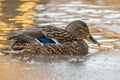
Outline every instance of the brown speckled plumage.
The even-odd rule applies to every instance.
[[[89,30],[87,24],[79,20],[78,20],[71,22],[66,28],[65,30],[55,27],[47,26],[42,26],[37,28],[33,28],[25,30],[19,34],[10,36],[9,39],[11,39],[15,40],[15,41],[11,47],[11,50],[16,51],[18,51],[19,54],[19,51],[23,50],[23,53],[28,54],[26,53],[35,54],[55,54],[72,55],[84,55],[88,54],[88,47],[86,43],[83,39],[88,39],[90,36],[90,38],[94,43],[99,44],[96,40],[92,40],[95,39],[90,35]],[[53,38],[59,41],[61,43],[59,44],[45,44],[43,45],[39,44],[35,44],[37,43],[34,39],[34,38],[38,38],[39,37],[46,37],[51,39]],[[10,53],[8,50],[8,52],[4,51],[1,52]]]
[[[52,44],[47,44],[41,45],[37,44],[25,43],[27,42],[23,43],[22,44],[22,45],[17,43],[17,45],[16,43],[13,47],[14,50],[20,50],[24,49],[24,52],[28,53],[41,54],[50,54],[48,55],[53,54],[57,54],[72,55],[84,55],[88,53],[88,47],[84,41],[82,40],[80,40],[80,44],[78,41],[68,42],[64,43],[60,45]]]
[[[75,40],[75,36],[72,35],[70,32],[68,32],[65,30],[56,27],[53,27],[53,26],[41,26],[37,28],[32,28],[32,29],[29,29],[22,32],[22,34],[25,34],[26,35],[27,34],[28,36],[31,36],[31,34],[27,34],[28,32],[30,33],[32,31],[37,34],[35,35],[34,36],[38,37],[39,36],[39,37],[42,37],[44,35],[45,37],[47,37],[47,38],[54,38],[54,39],[57,39],[59,41],[63,43],[67,41],[70,41],[70,42],[72,41]],[[40,33],[40,32],[42,32]],[[41,34],[42,33],[42,34]],[[33,36],[32,37],[33,37]]]

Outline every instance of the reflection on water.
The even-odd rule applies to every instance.
[[[34,27],[34,25],[51,25],[59,27],[64,29],[67,24],[71,21],[79,19],[85,21],[89,25],[90,31],[95,38],[102,44],[101,47],[99,47],[95,45],[88,42],[87,42],[90,48],[89,52],[93,54],[100,52],[102,54],[97,54],[86,60],[87,61],[81,62],[81,60],[78,56],[74,58],[74,57],[71,58],[67,57],[67,61],[61,58],[50,59],[55,57],[52,56],[51,58],[45,58],[41,56],[41,58],[42,58],[40,62],[36,62],[32,60],[28,62],[20,61],[16,59],[11,59],[11,57],[9,56],[0,56],[0,80],[53,80],[81,80],[79,79],[86,80],[120,80],[119,73],[120,75],[120,71],[119,67],[120,67],[119,61],[120,63],[119,54],[119,48],[120,30],[119,25],[120,27],[120,10],[119,12],[120,5],[120,1],[118,0],[65,0],[14,0],[0,0],[0,33],[1,31],[0,38],[0,48],[2,48],[7,46],[12,43],[10,41],[9,44],[6,40],[8,35],[15,33],[19,30],[31,27]],[[107,52],[102,52],[104,51],[109,51]],[[112,75],[109,77],[107,76]]]
[[[39,0],[19,0],[21,1],[17,0],[9,0],[11,1],[7,0],[4,0],[0,1],[0,26],[1,30],[0,28],[1,33],[0,35],[0,39],[1,45],[0,43],[0,48],[5,47],[10,43],[5,42],[6,39],[9,34],[12,34],[17,31],[22,29],[23,28],[29,27],[34,24],[33,20],[31,19],[35,16],[32,15],[37,14],[35,13],[37,12],[32,9],[37,6],[35,5],[41,1]],[[42,3],[46,3],[46,1],[42,1]]]

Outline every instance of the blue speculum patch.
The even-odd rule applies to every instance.
[[[48,44],[55,43],[52,39],[47,38],[43,37],[44,38],[35,38],[38,40],[42,43],[44,44]]]

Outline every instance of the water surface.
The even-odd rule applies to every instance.
[[[0,48],[3,48],[11,44],[13,42],[6,41],[8,35],[16,33],[20,30],[32,27],[35,27],[35,25],[51,25],[64,29],[68,23],[74,20],[81,20],[85,21],[88,25],[91,33],[101,44],[101,48],[89,42],[87,42],[89,46],[89,53],[92,54],[91,56],[82,58],[82,59],[78,56],[53,56],[47,57],[41,56],[39,60],[38,59],[36,60],[22,61],[18,59],[11,58],[10,56],[3,56],[1,53],[0,60],[0,80],[120,80],[119,73],[120,75],[120,49],[120,40],[119,42],[120,36],[120,9],[120,1],[118,0],[64,0],[13,0],[0,0],[0,32],[1,30],[0,39]]]

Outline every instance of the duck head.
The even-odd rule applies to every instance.
[[[66,31],[70,32],[71,33],[75,36],[80,39],[85,39],[89,41],[99,45],[100,47],[100,43],[93,38],[89,31],[89,29],[86,23],[82,21],[78,20],[74,21],[73,21],[67,25],[69,26],[66,27]]]

